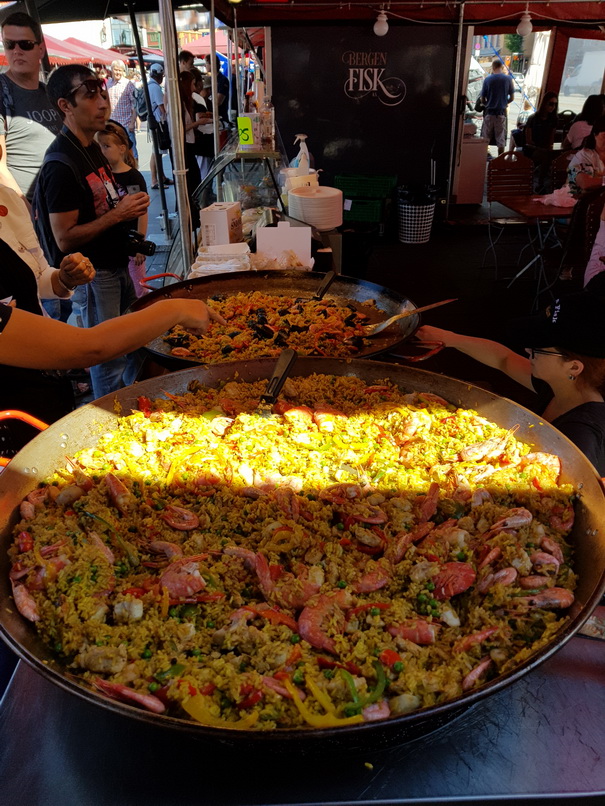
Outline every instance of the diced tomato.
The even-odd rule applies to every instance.
[[[199,693],[207,696],[212,694],[216,688],[216,685],[212,683],[207,683],[199,689]]]
[[[19,553],[23,553],[32,550],[34,546],[34,542],[33,537],[30,533],[26,531],[21,531],[18,536],[18,545]]]
[[[351,546],[353,542],[348,538],[344,538],[344,537],[339,540],[339,543],[342,547],[347,548]]]
[[[188,687],[188,691],[190,696],[194,696],[198,694],[198,690],[188,681],[182,680],[184,679],[179,679],[178,682],[181,683],[186,683]]]
[[[247,695],[238,705],[239,708],[244,709],[250,708],[257,704],[263,697],[263,693],[259,690],[253,689]],[[241,691],[246,688],[253,688],[248,686],[243,686]]]
[[[393,664],[402,660],[401,656],[393,650],[389,649],[385,649],[379,656],[380,661],[385,665],[390,667],[394,665]]]
[[[127,595],[129,594],[139,598],[143,596],[148,592],[145,588],[141,587],[131,587],[124,590],[123,593]]]
[[[285,680],[289,679],[290,675],[285,671],[282,670],[275,672],[273,676],[276,680]]]
[[[73,516],[75,513],[76,512],[72,509],[69,509],[64,512],[65,516]]]
[[[533,477],[531,481],[532,484],[538,491],[542,492],[543,488],[540,483],[536,477]]]
[[[280,564],[269,564],[269,568],[271,579],[274,581],[278,580],[284,573],[284,567]]]

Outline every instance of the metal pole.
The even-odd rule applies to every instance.
[[[147,118],[148,128],[152,135],[152,146],[155,157],[162,210],[162,214],[164,218],[166,239],[171,239],[172,235],[171,226],[171,222],[169,216],[166,196],[163,182],[162,159],[158,145],[157,122],[153,113],[150,99],[147,79],[134,7],[132,3],[127,3],[135,47],[140,67],[141,78],[147,111]]]
[[[211,52],[210,56],[211,66],[211,85],[213,121],[214,147],[215,159],[218,155],[220,150],[219,119],[219,114],[217,94],[218,93],[217,84],[217,69],[216,48],[215,25],[215,0],[211,0],[210,15],[210,36]]]
[[[242,96],[241,87],[241,81],[239,57],[239,46],[238,41],[239,39],[237,17],[237,7],[233,6],[233,13],[234,24],[233,33],[233,38],[235,50],[235,64],[236,68],[235,72],[236,82],[237,106],[237,114],[241,116],[243,107],[241,101]]]
[[[270,98],[273,95],[272,90],[272,48],[271,27],[264,27],[264,65],[265,75],[266,93]]]
[[[445,213],[446,219],[449,215],[450,197],[453,184],[453,178],[455,167],[456,138],[457,134],[458,114],[460,83],[460,70],[462,58],[462,51],[464,11],[465,4],[463,1],[460,6],[458,26],[457,43],[454,77],[453,102],[450,138],[448,185],[446,195],[446,208]]]
[[[231,101],[233,94],[234,76],[232,67],[233,59],[233,43],[231,37],[228,35],[227,42],[227,55],[229,76],[228,74],[229,82],[229,101],[228,105],[229,113],[229,119],[232,123],[232,116]]]
[[[24,0],[25,12],[41,26],[38,10],[34,0]],[[51,70],[51,66],[46,48],[45,49],[41,66],[46,79]],[[43,40],[44,38],[43,32],[42,34]]]
[[[177,39],[174,17],[171,0],[159,0],[159,14],[163,40],[165,79],[167,83],[166,95],[171,136],[174,165],[173,171],[180,226],[180,245],[184,273],[188,270],[192,262],[192,239],[190,207],[186,182],[186,168],[184,152],[185,138],[178,81],[178,69],[176,43]]]

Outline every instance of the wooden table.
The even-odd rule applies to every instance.
[[[548,288],[548,283],[545,273],[543,256],[545,241],[554,230],[556,219],[570,219],[575,207],[562,207],[546,204],[539,200],[544,197],[533,195],[517,195],[499,199],[498,202],[527,220],[529,227],[535,226],[535,238],[530,238],[530,244],[534,249],[534,256],[527,264],[522,267],[509,283],[507,287],[509,287],[534,264],[538,265],[538,284],[534,304],[534,308],[541,292]],[[547,224],[546,233],[542,228],[542,224]],[[537,243],[537,249],[533,246]]]

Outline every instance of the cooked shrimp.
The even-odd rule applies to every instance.
[[[25,585],[21,583],[17,584],[11,579],[12,594],[18,611],[23,616],[30,621],[35,622],[41,620],[36,601],[27,589]]]
[[[462,687],[463,691],[467,691],[474,686],[493,663],[492,659],[489,656],[482,659],[480,663],[468,674],[464,678],[462,682]]]
[[[446,599],[466,591],[474,582],[476,578],[476,573],[472,566],[468,563],[462,562],[452,562],[444,564],[439,572],[432,580],[435,585],[434,598],[438,600]]]
[[[175,598],[192,596],[206,587],[206,583],[199,571],[198,565],[194,558],[190,556],[179,559],[173,561],[160,577],[160,584],[168,590],[170,595]]]
[[[419,618],[417,619],[410,619],[402,623],[392,624],[387,627],[388,631],[391,635],[411,642],[418,645],[429,645],[435,643],[436,637],[441,625],[434,623],[430,623],[425,620]]]
[[[572,592],[564,588],[557,587],[553,587],[530,596],[518,598],[515,602],[521,606],[526,605],[532,608],[555,609],[565,609],[569,607],[573,604],[575,598]]]
[[[165,712],[166,708],[162,701],[158,698],[149,694],[143,694],[129,687],[116,683],[111,683],[100,678],[96,678],[93,683],[97,688],[112,698],[137,704],[149,711],[160,714]]]
[[[329,618],[333,618],[342,632],[345,622],[344,609],[350,607],[352,600],[351,594],[344,589],[333,593],[318,595],[314,602],[306,606],[301,613],[298,620],[299,633],[301,637],[314,647],[328,652],[332,654],[337,654],[336,644],[333,639],[324,632],[324,622]]]
[[[105,483],[111,500],[115,507],[123,514],[127,512],[130,506],[132,500],[132,496],[130,491],[123,482],[112,473],[107,473],[105,477]]]

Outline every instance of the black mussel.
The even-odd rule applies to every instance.
[[[305,332],[308,328],[305,326],[294,325],[290,325],[289,328],[290,332],[294,333],[298,333]]]
[[[262,324],[256,324],[251,328],[254,334],[260,339],[264,340],[273,338],[275,332],[268,325]]]
[[[214,301],[222,301],[223,299],[224,298],[222,294],[216,294],[211,296],[207,299]]]
[[[344,320],[345,325],[352,326],[356,323],[358,318],[357,316],[357,312],[356,312],[347,316]]]
[[[231,338],[233,338],[240,335],[240,331],[234,331],[230,333],[227,335]]]
[[[366,346],[363,338],[359,336],[354,336],[350,339],[346,341],[348,344],[360,351],[364,350]]]
[[[322,308],[316,313],[320,316],[324,318],[327,318],[328,316],[328,312],[327,308]]]
[[[182,333],[184,334],[173,335],[175,336],[169,336],[164,339],[166,343],[173,347],[183,347],[188,348],[191,344],[191,336],[188,334]]]
[[[344,306],[354,312],[357,312],[357,308],[353,305],[350,303],[348,303]]]
[[[222,354],[226,355],[234,351],[234,347],[230,345],[226,345],[221,348],[221,350]]]
[[[279,309],[277,313],[278,313],[278,315],[283,317],[284,316],[288,315],[289,311],[288,309]]]
[[[286,347],[288,343],[286,338],[285,337],[282,333],[278,332],[275,336],[274,341],[275,346],[282,347]]]

